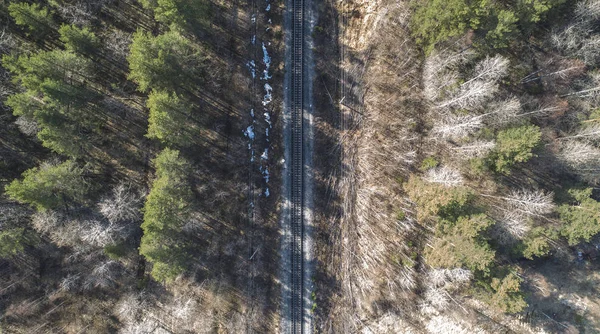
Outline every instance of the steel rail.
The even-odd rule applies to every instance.
[[[304,143],[303,139],[304,75],[303,57],[304,41],[304,0],[292,0],[292,23],[291,40],[292,44],[291,77],[291,97],[290,101],[291,113],[291,191],[291,287],[291,312],[290,319],[291,333],[304,333],[304,308],[303,297],[304,293],[303,278],[304,257],[303,246],[303,209],[304,205],[303,192],[304,168],[303,149]]]

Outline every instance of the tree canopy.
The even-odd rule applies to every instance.
[[[190,167],[187,161],[181,158],[178,151],[165,148],[154,160],[156,171],[156,178],[153,182],[151,191],[147,197],[144,207],[144,220],[141,226],[144,232],[140,247],[140,253],[153,263],[152,275],[157,281],[172,280],[185,270],[187,258],[185,237],[182,233],[182,229],[190,215],[190,207],[192,199],[192,193],[187,181]]]
[[[561,205],[558,209],[561,219],[564,223],[561,234],[566,237],[570,245],[574,245],[580,242],[584,241],[588,242],[594,236],[600,233],[600,203],[591,197],[592,193],[592,188],[586,188],[584,189],[571,189],[569,191],[574,201],[573,205],[569,204]]]
[[[527,125],[500,131],[497,136],[497,143],[495,149],[489,157],[492,168],[496,173],[509,174],[512,167],[518,163],[526,162],[534,156],[533,150],[540,144],[541,134],[539,127],[531,125]]]
[[[71,202],[79,202],[84,200],[88,190],[89,186],[84,176],[85,170],[78,166],[76,162],[71,159],[62,163],[54,165],[50,164],[45,164],[40,167],[35,167],[23,172],[23,180],[15,180],[8,185],[5,190],[7,195],[14,200],[34,206],[39,210],[53,209]]]
[[[28,29],[30,35],[38,39],[41,39],[52,32],[54,23],[51,17],[51,14],[48,9],[37,3],[30,4],[23,2],[19,3],[10,3],[8,7],[8,11],[13,18],[16,24],[24,27]]]
[[[94,54],[99,47],[99,41],[95,34],[86,27],[80,28],[74,25],[62,25],[59,30],[60,40],[64,43],[67,50],[89,56]]]
[[[179,33],[175,31],[170,31],[155,37],[148,33],[140,30],[135,33],[128,58],[130,70],[129,79],[137,83],[139,91],[146,92],[151,89],[166,90],[172,91],[188,82],[201,68],[202,56],[189,40]]]
[[[174,144],[184,146],[190,145],[192,141],[187,124],[191,112],[189,103],[174,93],[153,90],[149,95],[147,102],[147,106],[150,113],[149,118],[148,137],[157,139],[164,143]]]
[[[141,0],[142,5],[146,8],[154,10],[154,16],[156,21],[169,25],[173,24],[180,27],[185,27],[189,25],[196,28],[198,24],[204,23],[208,19],[210,7],[208,2],[205,0]]]
[[[418,43],[425,49],[426,53],[430,53],[436,45],[453,37],[461,36],[469,30],[473,30],[476,36],[481,37],[482,42],[493,48],[502,48],[507,47],[517,34],[526,35],[530,33],[533,28],[533,24],[542,21],[551,9],[563,4],[567,0],[511,0],[503,3],[486,0],[429,0],[425,1],[412,1],[415,11],[411,21],[411,30]]]
[[[444,223],[449,225],[439,238],[436,238],[431,248],[426,251],[426,260],[428,264],[435,267],[452,268],[465,267],[473,271],[488,273],[494,259],[495,253],[481,236],[481,233],[494,223],[484,214],[468,216],[461,216],[454,222],[445,221]]]

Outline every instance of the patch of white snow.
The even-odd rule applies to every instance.
[[[253,125],[249,125],[245,131],[244,130],[244,135],[250,139],[253,140],[255,136],[254,131]]]
[[[264,86],[265,92],[266,92],[262,102],[263,106],[265,106],[272,102],[272,93],[271,95],[273,88],[267,83],[266,82]]]

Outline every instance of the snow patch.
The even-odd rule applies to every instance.
[[[266,92],[262,102],[263,106],[265,106],[272,102],[272,92],[273,88],[267,83],[266,82],[264,86],[265,92]]]
[[[250,139],[253,140],[255,138],[254,129],[253,125],[249,125],[245,131],[244,130],[244,135]]]
[[[246,65],[250,71],[252,78],[255,78],[256,76],[256,65],[254,60],[253,60],[246,62]]]
[[[265,197],[269,197],[270,195],[269,188],[267,187],[265,191]]]
[[[268,4],[265,10],[268,11],[270,11],[271,7],[271,6],[272,5]]]
[[[260,78],[263,80],[267,80],[271,78],[270,74],[269,76],[269,71],[271,63],[271,58],[268,53],[265,43],[263,41],[262,45],[263,55],[263,62],[265,65],[265,69],[263,72],[263,76]]]
[[[261,159],[264,160],[268,160],[268,150],[270,149],[266,148],[265,149],[263,153],[262,152]]]

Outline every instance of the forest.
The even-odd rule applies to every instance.
[[[314,333],[592,333],[600,331],[600,190],[600,0],[329,0],[310,2],[317,12],[313,31],[315,136],[314,183],[315,256],[314,291],[309,298]],[[282,97],[285,65],[284,1],[254,0],[0,0],[0,333],[278,333],[281,319],[280,230],[284,114]]]
[[[267,157],[251,163],[244,131],[250,122],[255,127],[257,152],[268,140],[268,129],[279,118],[255,119],[250,111],[262,102],[262,95],[254,88],[258,83],[247,64],[256,56],[256,71],[277,63],[280,44],[272,37],[280,30],[278,17],[252,3],[234,1],[146,0],[0,1],[0,143],[2,152],[0,162],[0,332],[5,333],[177,333],[267,331],[273,326],[277,291],[275,282],[277,234],[273,209],[263,213],[260,208],[274,207],[274,199],[261,195],[266,181],[261,172],[272,163]],[[257,63],[263,50],[273,59],[269,64]],[[261,249],[249,262],[247,253]],[[278,176],[266,180],[277,184]],[[272,13],[280,10],[274,2]],[[259,207],[250,213],[250,204]],[[270,76],[281,75],[273,70]]]
[[[337,91],[338,110],[346,119],[339,123],[324,111],[319,115],[330,123],[317,125],[322,133],[331,136],[320,143],[322,152],[341,150],[340,162],[321,165],[323,185],[336,195],[324,206],[318,234],[317,324],[322,332],[371,333],[591,333],[600,330],[597,290],[600,247],[599,139],[598,68],[599,63],[600,1],[529,0],[475,1],[455,0],[357,1],[324,4],[319,22],[322,47],[331,39],[339,39],[339,69],[325,61],[318,63],[322,91]],[[317,103],[332,107],[327,94],[317,92]],[[331,18],[339,19],[339,32],[332,29]],[[322,57],[332,57],[323,49]],[[342,80],[334,81],[340,71]]]

